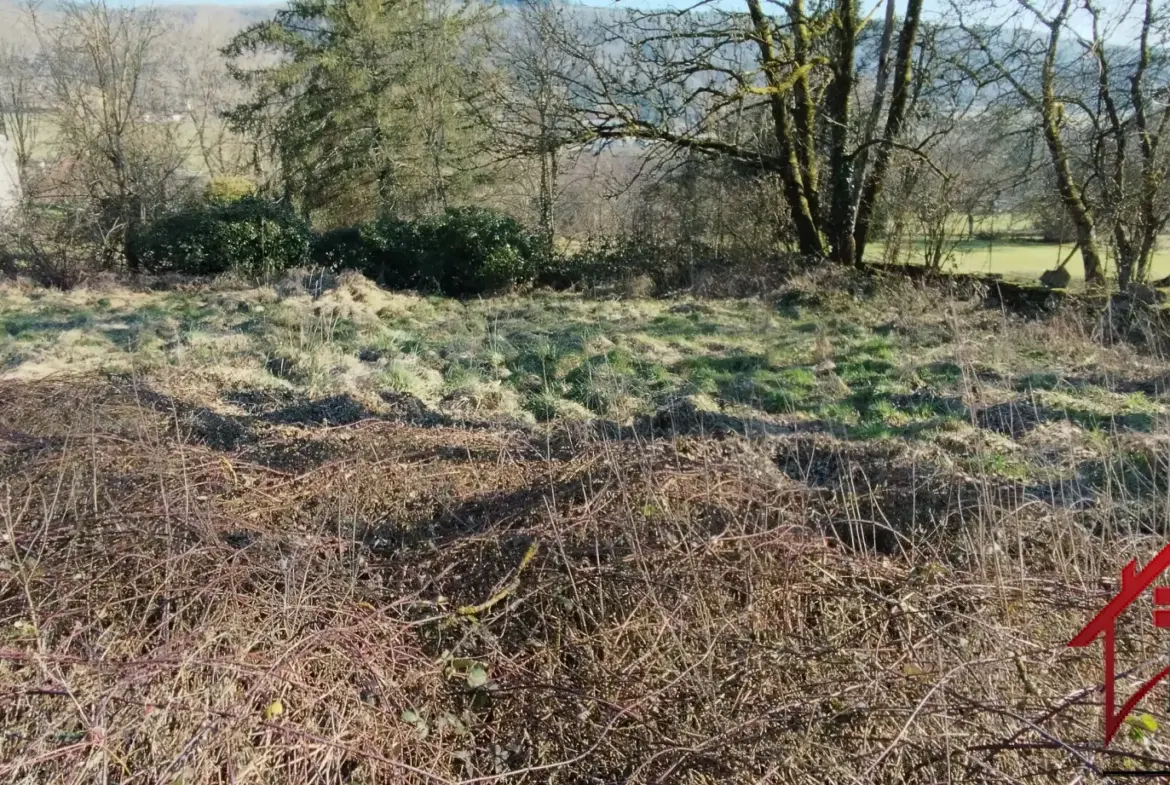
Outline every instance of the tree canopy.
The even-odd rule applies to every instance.
[[[469,4],[451,6],[421,0],[295,0],[272,17],[240,32],[225,49],[232,75],[252,91],[251,97],[228,113],[233,127],[256,135],[268,147],[279,167],[283,192],[305,212],[345,213],[346,218],[371,210],[423,211],[446,206],[452,191],[465,186],[468,175],[464,166],[474,147],[474,131],[461,99],[475,80],[477,51],[468,33],[488,21],[485,9]]]

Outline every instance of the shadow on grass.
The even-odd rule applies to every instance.
[[[1100,535],[1107,524],[1115,534],[1119,529],[1125,533],[1165,534],[1170,531],[1170,522],[1166,517],[1163,503],[1170,488],[1170,466],[1163,456],[1156,456],[1140,451],[1123,451],[1108,457],[1096,457],[1079,462],[1069,475],[1030,484],[1026,490],[1030,497],[1057,507],[1079,511],[1098,512],[1100,520],[1094,526]]]
[[[964,517],[986,500],[1012,493],[1014,485],[994,477],[974,477],[958,474],[921,461],[896,441],[840,441],[809,436],[777,441],[774,456],[777,466],[792,479],[819,491],[824,518],[836,537],[850,548],[896,554],[910,538],[962,525]]]
[[[380,395],[389,411],[375,411],[349,395],[342,394],[313,399],[285,390],[237,390],[225,393],[221,399],[245,409],[245,415],[227,414],[148,389],[138,388],[136,394],[141,403],[163,413],[176,424],[179,438],[201,444],[218,451],[234,453],[244,460],[282,471],[303,472],[317,467],[342,454],[341,445],[318,439],[290,439],[272,431],[272,426],[299,426],[311,429],[328,429],[369,420],[406,423],[422,428],[455,427],[465,430],[499,429],[499,423],[458,419],[433,411],[417,398],[405,393],[386,391]],[[466,450],[448,454],[436,452],[435,457],[445,460],[467,460]]]
[[[167,307],[157,304],[147,304],[139,307],[111,309],[99,302],[96,312],[85,309],[56,307],[40,308],[33,312],[11,314],[0,317],[0,331],[15,339],[46,338],[55,340],[63,333],[73,330],[80,330],[90,332],[107,340],[122,350],[132,350],[142,336],[170,320],[177,320],[182,331],[194,330],[217,314],[218,308],[209,304],[196,306],[188,303],[179,303],[174,307]]]
[[[1160,373],[1142,378],[1112,374],[1108,375],[1102,374],[1080,377],[1060,377],[1053,379],[1054,374],[1039,374],[1022,378],[1019,389],[1035,389],[1052,390],[1064,387],[1075,389],[1099,388],[1106,391],[1121,394],[1129,394],[1140,393],[1153,399],[1170,394],[1170,373]],[[1034,382],[1034,377],[1039,377],[1039,383]]]
[[[9,336],[14,338],[39,337],[49,334],[56,335],[70,330],[88,328],[93,326],[98,319],[93,314],[86,312],[63,311],[47,313],[43,312],[11,314],[2,318],[3,331]]]
[[[363,405],[345,394],[316,400],[297,399],[275,410],[265,411],[258,407],[258,412],[241,415],[226,414],[148,389],[140,389],[137,393],[139,400],[155,410],[172,414],[179,438],[196,442],[218,451],[235,453],[245,460],[282,471],[302,472],[320,465],[336,456],[336,448],[321,441],[271,438],[264,426],[276,424],[299,424],[313,426],[343,425],[376,416]],[[238,400],[256,402],[261,394],[238,392],[233,395]]]
[[[1150,432],[1154,423],[1154,415],[1146,412],[1106,414],[1070,407],[1056,407],[1043,405],[1028,399],[1023,398],[981,408],[975,412],[975,422],[980,427],[1016,439],[1020,438],[1044,423],[1066,421],[1085,429],[1112,432],[1125,430],[1144,432]]]

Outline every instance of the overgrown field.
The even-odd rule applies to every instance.
[[[1103,781],[1106,768],[1166,767],[1165,693],[1157,689],[1108,751],[1101,747],[1101,651],[1064,645],[1110,596],[1123,562],[1147,559],[1166,542],[1170,362],[1096,339],[1093,321],[1069,313],[1032,321],[904,285],[806,278],[771,297],[739,301],[615,299],[543,294],[461,302],[385,292],[361,278],[296,274],[263,289],[221,282],[136,290],[116,286],[60,293],[9,285],[0,292],[0,728],[0,776],[12,782],[474,782],[585,783]],[[1121,696],[1162,666],[1165,647],[1142,603],[1120,626]]]

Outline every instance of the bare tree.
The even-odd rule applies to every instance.
[[[857,0],[836,0],[806,5],[805,0],[785,0],[767,8],[758,0],[745,0],[745,10],[736,12],[703,0],[684,11],[632,11],[620,22],[609,26],[592,48],[578,47],[590,69],[580,86],[591,93],[595,108],[595,132],[603,138],[638,137],[667,148],[715,155],[779,176],[801,254],[852,263],[862,260],[871,223],[894,149],[916,149],[902,138],[912,102],[913,69],[923,5],[922,0],[908,0],[900,23],[894,10],[887,9],[870,105],[861,123],[855,114],[859,79],[856,58],[865,24]],[[730,140],[717,129],[738,112],[764,110],[771,126],[763,144]]]
[[[223,116],[242,99],[239,84],[230,76],[223,60],[216,50],[209,48],[194,54],[186,63],[183,70],[182,88],[187,119],[191,124],[199,158],[208,175],[213,178],[227,176],[240,176],[248,174],[253,167],[252,151],[246,140],[232,130]]]
[[[78,192],[72,195],[84,200],[93,213],[107,263],[121,253],[132,270],[137,268],[128,240],[140,223],[169,200],[168,186],[188,155],[179,127],[173,122],[175,90],[164,79],[175,71],[165,68],[164,24],[154,9],[110,5],[104,0],[65,3],[52,14],[44,14],[34,5],[27,10],[44,59],[54,114],[58,124],[57,145]]]
[[[556,231],[556,209],[561,160],[571,146],[588,138],[587,128],[580,122],[580,112],[573,100],[572,83],[581,79],[581,63],[568,54],[566,44],[574,34],[574,28],[563,7],[549,0],[522,0],[501,22],[488,31],[488,54],[493,68],[474,101],[478,120],[486,127],[491,163],[497,171],[534,161],[538,175],[533,197],[538,228],[547,250],[551,251]]]
[[[1097,69],[1098,117],[1094,117],[1093,155],[1095,180],[1101,183],[1102,203],[1106,208],[1117,265],[1119,286],[1123,289],[1147,277],[1155,241],[1170,216],[1170,205],[1164,185],[1170,172],[1170,161],[1161,145],[1170,118],[1170,76],[1165,67],[1159,68],[1156,81],[1150,69],[1154,55],[1150,37],[1165,33],[1164,22],[1156,12],[1154,0],[1147,0],[1139,5],[1142,10],[1135,62],[1123,67],[1129,82],[1128,96],[1115,95],[1115,65],[1107,38],[1106,26],[1116,27],[1126,14],[1115,9],[1113,20],[1102,19],[1105,4],[1097,0],[1084,0],[1084,7],[1092,19],[1091,38],[1078,37],[1078,42]]]
[[[966,4],[953,4],[961,26],[982,56],[979,78],[996,78],[1036,116],[1048,154],[1057,192],[1075,232],[1088,283],[1104,283],[1107,246],[1116,258],[1119,284],[1124,288],[1146,277],[1154,244],[1170,213],[1165,187],[1170,164],[1161,143],[1169,117],[1166,98],[1170,95],[1170,77],[1154,38],[1166,38],[1165,22],[1154,0],[1110,4],[1097,0],[1049,0],[1042,2],[1016,0],[1015,12],[1004,17],[998,6],[989,4],[982,18],[974,20]],[[1139,30],[1136,46],[1119,44],[1119,31],[1132,24]]]
[[[26,179],[28,166],[33,156],[40,137],[42,126],[42,114],[36,93],[36,83],[33,63],[11,46],[0,49],[0,132],[6,136],[13,147],[22,184]]]
[[[1017,120],[1013,109],[991,100],[972,82],[964,63],[964,37],[946,24],[933,24],[922,27],[910,93],[911,108],[905,122],[908,135],[920,140],[915,154],[897,149],[891,165],[895,170],[893,193],[878,206],[904,232],[910,228],[919,239],[918,248],[927,267],[937,269],[953,257],[957,244],[974,236],[977,216],[996,213],[999,196],[1012,188],[1033,169],[1014,152],[1022,133],[1031,129]]]

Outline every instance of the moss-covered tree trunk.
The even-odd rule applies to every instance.
[[[786,94],[790,88],[785,83],[782,74],[783,63],[778,59],[770,21],[764,12],[759,0],[747,0],[760,59],[766,79],[773,126],[772,130],[778,145],[778,172],[784,185],[784,193],[791,212],[799,249],[802,255],[820,258],[826,257],[826,247],[820,228],[816,200],[810,198],[810,191],[805,175],[809,165],[802,163],[802,151],[808,152],[806,147],[797,145],[795,125],[799,128],[804,121],[793,123],[786,105]]]
[[[1041,87],[1040,106],[1044,137],[1056,175],[1058,190],[1064,207],[1075,227],[1084,266],[1085,281],[1091,285],[1104,284],[1104,268],[1094,220],[1081,191],[1074,180],[1067,151],[1060,131],[1063,118],[1063,107],[1057,99],[1055,89],[1055,64],[1059,48],[1060,34],[1071,6],[1071,0],[1063,0],[1061,9],[1051,25],[1048,46],[1041,74]]]
[[[557,146],[546,138],[542,141],[539,159],[539,193],[537,198],[538,224],[543,253],[548,259],[554,251],[555,229],[555,209],[556,185],[558,173],[557,158],[558,153]]]

